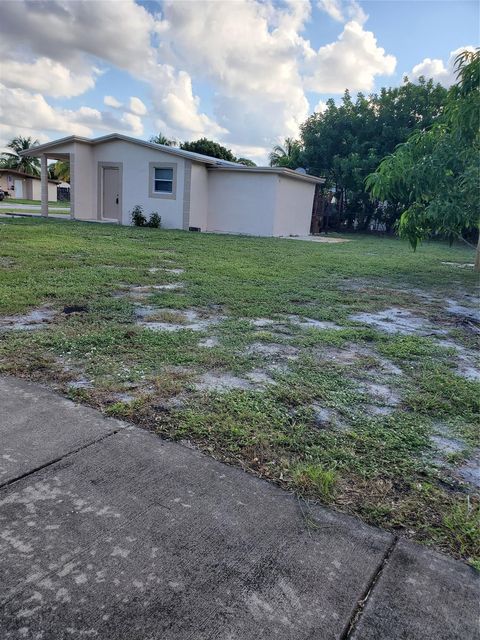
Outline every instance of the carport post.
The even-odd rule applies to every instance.
[[[48,176],[47,157],[44,153],[41,156],[41,213],[42,217],[48,217]]]

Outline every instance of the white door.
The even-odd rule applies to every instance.
[[[120,172],[118,167],[112,166],[105,166],[103,169],[103,201],[102,212],[103,218],[116,220],[120,221],[121,214],[120,205],[120,192],[121,188],[120,179]]]
[[[24,181],[15,179],[14,184],[14,190],[15,198],[23,198],[23,182]]]

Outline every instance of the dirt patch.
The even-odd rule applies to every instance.
[[[302,317],[294,315],[287,316],[289,321],[298,327],[302,329],[310,329],[312,328],[322,330],[330,329],[333,330],[340,330],[344,328],[335,323],[327,321],[322,321],[306,317]]]
[[[430,438],[432,445],[440,452],[444,455],[446,455],[459,452],[465,449],[465,443],[460,440],[447,437],[440,435],[432,435]]]
[[[472,268],[474,267],[474,263],[461,263],[445,261],[441,261],[441,264],[449,266],[453,266],[459,268]]]
[[[448,331],[435,328],[427,319],[415,315],[407,310],[395,307],[374,313],[365,312],[351,315],[349,319],[374,328],[389,334],[418,335],[445,335]]]
[[[337,238],[325,236],[315,236],[290,236],[282,237],[282,239],[295,240],[306,241],[320,243],[336,244],[341,243],[350,242],[351,240],[344,238]]]
[[[314,423],[317,428],[322,429],[331,428],[335,430],[344,431],[348,430],[348,425],[344,422],[339,414],[336,410],[330,408],[324,407],[318,403],[314,403],[310,406],[313,412]]]
[[[14,266],[15,266],[16,262],[13,258],[7,257],[0,257],[0,268],[10,268]]]
[[[249,355],[256,355],[258,354],[267,358],[285,358],[291,360],[297,359],[298,357],[299,350],[293,346],[277,343],[255,342],[248,346],[248,347],[244,352]]]
[[[480,449],[478,449],[472,457],[468,460],[460,467],[456,471],[458,475],[462,480],[475,487],[480,489]]]
[[[248,373],[244,376],[250,381],[258,385],[269,385],[276,384],[274,379],[269,376],[267,372],[261,369],[256,369]]]
[[[442,340],[437,342],[442,347],[455,349],[456,352],[455,357],[456,373],[461,376],[469,380],[476,381],[480,381],[480,370],[478,362],[478,356],[474,351],[467,349],[451,340]]]
[[[21,315],[4,316],[0,318],[0,331],[16,330],[31,331],[43,329],[54,320],[56,313],[54,310],[47,307],[42,307]]]
[[[254,389],[254,384],[242,378],[226,373],[215,373],[207,372],[200,377],[199,381],[194,384],[195,389],[202,391],[218,391],[223,392],[235,389],[252,390]]]
[[[447,299],[445,308],[446,312],[458,317],[462,318],[466,318],[480,324],[480,312],[477,306],[473,307],[462,305],[457,301],[452,299]]]
[[[369,381],[360,383],[359,388],[360,391],[367,394],[383,406],[392,407],[399,405],[400,399],[397,393],[392,388],[387,385]]]
[[[149,306],[145,306],[137,305],[135,311],[137,318],[136,323],[145,328],[156,331],[178,331],[187,329],[193,331],[205,331],[213,325],[217,324],[225,319],[225,316],[214,315],[195,310],[183,310],[159,309]],[[168,314],[171,314],[173,321],[168,321]],[[157,320],[159,314],[162,314],[162,320]]]
[[[175,274],[180,275],[178,274],[183,274],[185,270],[182,268],[168,268],[163,270],[168,273]]]
[[[218,338],[216,337],[209,337],[200,341],[198,344],[200,347],[209,348],[213,348],[217,346],[219,346],[220,342]]]

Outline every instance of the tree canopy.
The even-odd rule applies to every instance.
[[[236,159],[232,151],[223,146],[218,143],[204,137],[192,142],[185,142],[180,145],[180,148],[189,151],[225,160],[235,162]]]
[[[153,136],[151,136],[149,140],[151,143],[160,144],[166,146],[176,146],[176,140],[172,139],[168,139],[161,131],[157,135]]]
[[[400,213],[396,204],[379,209],[366,192],[364,182],[367,175],[374,171],[383,157],[392,152],[398,144],[405,141],[411,132],[430,126],[442,112],[448,90],[430,80],[421,79],[417,85],[405,79],[400,87],[382,88],[380,92],[367,97],[360,92],[354,101],[349,92],[345,92],[341,104],[337,106],[333,99],[328,100],[324,112],[311,115],[301,127],[302,160],[309,173],[327,178],[327,186],[332,187],[339,193],[339,213],[342,222],[348,226],[356,222],[361,229],[367,229],[373,216],[382,220],[389,230]]]
[[[480,175],[479,164],[480,140],[480,51],[474,53],[465,51],[456,58],[457,83],[448,90],[444,110],[432,126],[414,132],[388,156],[381,162],[377,170],[368,177],[366,183],[368,189],[374,198],[401,202],[403,211],[400,218],[399,231],[401,236],[408,238],[414,249],[419,241],[435,233],[445,236],[451,241],[469,231],[479,228],[478,189]],[[477,246],[476,267],[480,268],[479,246]]]
[[[0,167],[12,169],[36,176],[40,175],[40,159],[32,156],[18,156],[19,152],[38,145],[38,141],[29,137],[17,136],[10,141],[7,145],[7,148],[12,149],[13,153],[9,152],[2,153],[0,157]]]

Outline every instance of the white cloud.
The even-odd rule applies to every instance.
[[[413,81],[417,80],[422,76],[428,80],[430,78],[446,87],[448,87],[456,82],[455,65],[456,57],[462,52],[466,50],[472,52],[476,51],[473,46],[468,45],[457,49],[451,52],[446,65],[442,59],[436,59],[426,58],[421,62],[413,67],[412,71],[406,75]]]
[[[367,14],[365,13],[357,0],[318,0],[318,7],[329,15],[333,19],[339,22],[355,21],[360,24],[364,24],[368,18]]]
[[[377,40],[372,32],[364,30],[362,26],[355,21],[351,21],[346,24],[337,41],[319,48],[317,53],[308,60],[308,69],[310,73],[305,80],[305,85],[308,90],[315,91],[319,93],[341,93],[347,88],[353,91],[370,91],[374,88],[375,75],[390,75],[394,72],[396,65],[396,57],[386,54],[385,50],[377,45]]]
[[[109,95],[105,95],[103,101],[106,106],[117,109],[122,108],[123,104],[114,97]]]
[[[3,54],[0,72],[0,79],[4,85],[40,92],[45,95],[55,97],[71,97],[80,95],[93,88],[100,70],[94,67],[87,69],[83,72],[76,73],[64,65],[45,57],[38,58],[33,62],[26,62],[9,58]]]
[[[30,131],[30,136],[39,137],[36,132],[61,132],[66,135],[71,134],[83,136],[91,136],[95,130],[119,131],[133,135],[142,135],[143,129],[140,117],[127,113],[118,116],[110,112],[102,112],[84,105],[76,110],[65,109],[52,107],[40,93],[33,94],[22,89],[13,89],[0,84],[0,120],[8,132],[10,137],[18,134],[19,127]]]
[[[132,96],[129,102],[129,111],[133,114],[139,116],[144,116],[147,112],[147,108],[140,98]]]
[[[327,104],[325,101],[321,100],[315,105],[314,110],[315,113],[319,113],[321,114],[325,112],[327,108]]]
[[[374,35],[361,27],[367,17],[357,0],[324,0],[318,4],[340,22],[347,22],[339,39],[315,51],[302,33],[312,12],[310,0],[238,0],[234,2],[182,1],[166,0],[158,7],[162,14],[154,15],[132,0],[103,0],[99,2],[61,0],[38,2],[18,1],[2,4],[0,27],[0,60],[14,60],[18,73],[10,74],[4,85],[12,91],[8,96],[12,110],[18,102],[24,115],[23,123],[36,132],[81,133],[114,130],[142,136],[145,126],[160,129],[165,135],[179,139],[191,139],[202,136],[212,137],[235,149],[252,149],[251,155],[258,159],[278,139],[298,136],[299,125],[311,112],[304,90],[322,93],[341,93],[346,88],[368,90],[372,87],[376,76],[393,72],[395,59],[378,46]],[[53,107],[44,98],[77,96],[94,87],[97,77],[111,66],[119,68],[146,85],[147,97],[132,96],[121,101],[112,95],[104,95],[105,110],[91,109],[87,105],[75,110]],[[200,101],[207,90],[211,106],[208,114]],[[29,99],[36,110],[33,114],[25,109]]]

